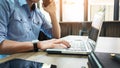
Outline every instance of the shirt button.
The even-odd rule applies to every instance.
[[[22,19],[19,20],[22,21]]]
[[[31,16],[27,17],[30,19],[31,19]]]
[[[32,30],[30,27],[30,32]]]
[[[37,26],[39,23],[40,22],[37,22]]]

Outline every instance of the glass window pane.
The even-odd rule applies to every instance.
[[[84,0],[63,0],[63,4],[62,2],[63,6],[63,13],[62,11],[63,16],[64,17],[62,17],[64,22],[67,21],[83,21],[84,19]]]
[[[114,0],[89,0],[89,4],[88,9],[89,7],[88,12],[88,20],[91,21],[95,13],[99,11],[101,8],[105,8],[105,21],[112,21],[113,19],[114,5]]]

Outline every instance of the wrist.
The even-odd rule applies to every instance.
[[[48,15],[53,16],[53,15],[56,16],[56,12],[54,11],[48,13],[50,14]]]
[[[38,48],[37,43],[38,45],[39,40],[34,40],[32,41],[33,45],[33,50],[34,52],[38,52]]]
[[[42,46],[44,41],[39,41],[38,44],[38,48],[43,51],[44,50],[43,46]]]

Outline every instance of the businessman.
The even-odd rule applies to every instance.
[[[36,6],[36,2],[37,3],[40,1],[38,0],[0,0],[0,54],[10,54],[24,52],[34,50],[32,51],[37,51],[39,49],[44,50],[48,48],[66,48],[70,47],[69,43],[67,41],[59,39],[60,37],[61,32],[59,23],[57,22],[56,15],[56,9],[54,0],[51,0],[50,4],[47,6],[46,7],[43,5],[44,10],[48,12],[50,16],[52,22],[51,23],[46,20],[45,17]],[[40,31],[44,32],[47,36],[54,39],[42,41],[37,41],[39,34]]]

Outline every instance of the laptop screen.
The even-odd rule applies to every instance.
[[[88,40],[89,44],[93,45],[92,46],[93,51],[94,50],[97,42],[97,40],[100,34],[101,28],[103,23],[104,13],[103,11],[99,11],[99,12],[95,14],[92,22],[92,26],[89,32],[88,36]]]
[[[89,38],[95,41],[96,42],[97,41],[97,37],[99,32],[99,30],[93,27],[90,28],[92,29],[90,29],[88,38]]]

